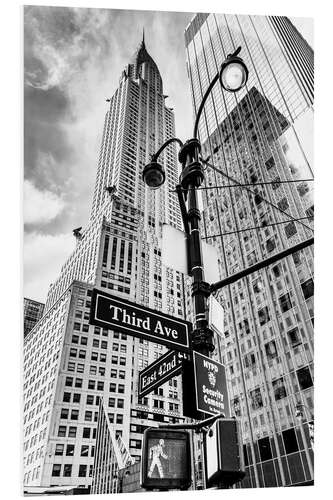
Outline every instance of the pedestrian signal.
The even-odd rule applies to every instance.
[[[191,480],[191,472],[190,449],[189,433],[186,431],[178,430],[149,428],[145,430],[143,437],[141,468],[141,485],[147,489],[158,489],[162,490],[175,489],[186,489],[190,486]]]

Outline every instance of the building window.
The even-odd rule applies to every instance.
[[[271,238],[266,241],[266,248],[268,252],[269,252],[273,251],[276,246],[274,239],[275,238]]]
[[[313,386],[313,383],[309,368],[305,367],[298,370],[296,371],[301,391],[302,390],[303,390]]]
[[[256,389],[250,392],[251,401],[252,409],[255,410],[262,407],[263,405],[262,397],[261,392],[259,388]]]
[[[70,402],[71,397],[71,393],[67,392],[64,392],[63,401],[64,402]]]
[[[314,217],[314,206],[313,204],[310,208],[306,209],[306,211],[305,212],[309,219],[309,221],[313,221]]]
[[[293,253],[292,256],[294,263],[296,266],[300,265],[302,263],[300,255],[300,251]]]
[[[91,430],[90,427],[84,427],[83,430],[83,438],[88,438],[88,439],[90,438],[90,434]]]
[[[92,411],[86,411],[85,414],[85,420],[88,421],[92,421]]]
[[[69,430],[68,437],[76,437],[77,427],[71,427],[73,426],[69,427]]]
[[[61,411],[60,418],[63,419],[68,419],[69,409],[65,408],[62,408]]]
[[[289,341],[293,348],[301,344],[301,341],[299,331],[297,327],[296,327],[291,330],[287,332],[288,338],[289,336]]]
[[[279,379],[272,381],[273,388],[275,399],[275,400],[279,400],[284,398],[287,396],[285,387],[283,377],[279,378]]]
[[[118,399],[117,403],[117,407],[120,408],[124,408],[124,400],[122,399]]]
[[[79,410],[74,409],[72,410],[71,411],[71,419],[74,420],[78,420],[79,414]]]
[[[56,444],[55,455],[58,456],[62,456],[64,451],[64,444]]]
[[[73,403],[80,403],[81,396],[82,395],[78,393],[74,393],[73,396]]]
[[[293,453],[298,451],[298,445],[296,436],[294,428],[292,428],[282,432],[282,435],[285,448],[287,454]]]
[[[267,170],[270,170],[275,164],[274,158],[272,157],[270,157],[265,163],[265,164],[267,168]]]
[[[68,362],[68,371],[75,371],[75,363],[73,362]]]
[[[71,444],[68,444],[66,448],[66,456],[74,456],[75,445]]]
[[[73,377],[66,377],[65,382],[65,386],[67,386],[71,387],[73,384]]]
[[[75,381],[75,387],[78,388],[82,388],[82,385],[83,379],[80,378],[76,378]]]
[[[308,280],[301,284],[302,289],[305,300],[306,300],[314,295],[314,283],[312,278],[308,279]]]
[[[116,419],[116,423],[118,424],[122,424],[123,422],[123,415],[119,414],[117,414]]]
[[[297,233],[297,229],[295,224],[293,221],[291,222],[285,226],[285,232],[288,239]]]
[[[277,205],[278,205],[278,206],[281,211],[285,211],[289,208],[289,204],[287,200],[288,199],[284,197],[284,198],[279,201]]]
[[[60,476],[61,466],[60,464],[54,464],[52,470],[52,474],[53,478],[54,476],[58,477]]]
[[[232,404],[235,416],[241,416],[241,411],[239,398],[237,397],[233,400]]]
[[[268,307],[266,306],[264,307],[258,311],[259,321],[260,325],[264,325],[266,323],[270,320],[269,312],[268,311]]]
[[[87,466],[86,464],[82,464],[80,465],[79,466],[79,472],[78,476],[81,477],[86,477],[87,470]]]
[[[272,270],[273,274],[275,278],[276,278],[280,277],[281,273],[280,265],[278,264],[274,266],[273,265]]]
[[[130,447],[132,448],[141,449],[142,444],[141,440],[139,440],[131,439],[130,442]]]
[[[290,298],[290,294],[288,293],[279,298],[280,306],[282,313],[284,313],[288,311],[288,310],[292,308],[292,304]]]
[[[263,438],[258,440],[258,444],[260,455],[261,461],[264,461],[272,459],[272,453],[269,438],[267,437]]]
[[[64,464],[63,476],[66,477],[71,477],[72,471],[72,464]]]
[[[265,349],[267,357],[267,358],[271,359],[276,357],[277,355],[277,353],[276,342],[273,340],[265,344]]]
[[[58,436],[61,437],[65,437],[66,435],[66,426],[59,426],[58,431]]]
[[[89,452],[89,446],[87,445],[82,445],[81,448],[81,454],[79,455],[84,456],[88,456]]]
[[[89,405],[93,405],[94,403],[94,396],[92,395],[87,395],[86,400],[86,404]]]

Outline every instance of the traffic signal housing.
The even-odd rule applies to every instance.
[[[210,487],[218,485],[225,487],[229,487],[235,483],[243,479],[245,475],[245,469],[240,424],[235,418],[228,419],[220,418],[213,424],[207,434],[206,443],[207,471],[207,486]]]
[[[147,489],[156,489],[160,490],[177,489],[187,489],[191,483],[191,473],[190,438],[188,431],[183,430],[163,429],[151,428],[145,430],[143,437],[141,468],[141,486]]]

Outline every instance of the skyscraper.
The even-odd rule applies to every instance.
[[[100,397],[109,411],[108,417],[116,438],[120,437],[132,458],[139,459],[143,430],[160,422],[179,421],[181,389],[176,378],[138,402],[137,373],[164,352],[164,347],[112,331],[89,325],[90,297],[93,286],[99,287],[121,297],[179,317],[184,315],[187,306],[183,303],[184,281],[182,274],[161,265],[161,239],[163,222],[180,227],[181,218],[173,191],[178,177],[175,146],[171,146],[160,158],[168,175],[164,187],[156,192],[147,190],[141,179],[142,167],[149,162],[151,154],[167,139],[174,135],[174,114],[166,105],[161,76],[156,64],[148,53],[143,39],[132,61],[123,71],[106,115],[100,152],[90,220],[87,227],[74,230],[77,243],[75,250],[62,267],[58,279],[50,286],[44,316],[26,338],[24,360],[24,485],[71,485],[90,487]]]
[[[187,61],[194,111],[198,109],[206,89],[227,56],[241,46],[241,55],[249,69],[249,78],[246,87],[234,94],[224,92],[217,84],[206,104],[199,128],[203,159],[209,157],[206,170],[206,184],[203,193],[203,237],[219,249],[221,278],[228,276],[290,246],[313,236],[312,156],[313,80],[313,51],[290,21],[285,17],[263,16],[196,14],[185,31]],[[225,345],[221,354],[227,369],[230,403],[233,413],[242,423],[247,476],[241,483],[241,487],[283,486],[297,484],[310,484],[313,480],[313,454],[307,422],[313,417],[313,246],[298,252],[221,290],[218,294],[225,307]],[[304,422],[299,422],[296,413],[298,407],[302,408]]]

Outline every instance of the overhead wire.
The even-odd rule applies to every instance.
[[[229,175],[220,169],[209,163],[207,159],[206,160],[202,158],[201,157],[201,161],[208,166],[213,169],[232,182],[236,184],[240,187],[251,193],[251,194],[255,196],[259,193],[256,193]],[[292,215],[279,208],[279,207],[268,200],[261,195],[263,194],[259,194],[260,197],[262,201],[263,201],[288,217],[289,219],[299,223],[307,229],[313,232],[313,228],[305,224],[298,219],[293,217]]]

